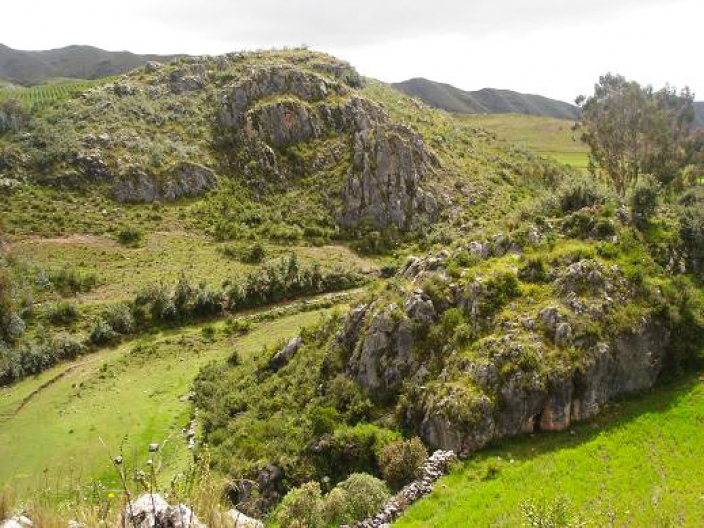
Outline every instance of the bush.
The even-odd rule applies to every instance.
[[[236,259],[244,263],[251,264],[259,264],[265,259],[266,255],[265,247],[259,242],[255,242],[247,246],[231,245],[227,245],[221,248],[220,250],[224,256],[232,259]]]
[[[118,232],[117,238],[120,243],[127,246],[135,246],[139,244],[143,238],[142,232],[135,228],[131,227],[127,227]]]
[[[74,304],[66,303],[59,303],[49,308],[48,315],[48,319],[52,324],[61,325],[69,324],[78,319],[79,314],[79,310]]]
[[[349,498],[347,492],[337,486],[325,497],[322,508],[322,515],[326,525],[333,525],[337,526],[350,523],[356,520],[349,514]]]
[[[104,319],[100,319],[96,324],[91,333],[90,338],[91,342],[96,345],[103,345],[108,344],[117,339],[118,335],[108,323]]]
[[[67,266],[57,271],[49,273],[48,279],[55,290],[65,296],[72,294],[89,292],[97,285],[97,279],[96,275],[91,273],[83,274]]]
[[[563,183],[557,191],[560,210],[562,214],[574,212],[584,208],[602,204],[606,202],[608,194],[605,189],[591,178],[583,177],[577,177]]]
[[[635,224],[638,228],[646,227],[655,213],[657,206],[659,193],[660,189],[658,181],[653,177],[649,175],[645,175],[638,182],[633,191],[630,199],[632,216]]]
[[[579,519],[571,513],[571,506],[568,500],[562,497],[558,497],[549,502],[545,500],[539,502],[535,501],[526,501],[522,503],[521,510],[527,526],[535,528],[566,528],[579,526],[583,526]]]
[[[60,333],[53,336],[51,340],[51,348],[57,360],[71,360],[83,354],[85,350],[85,347],[81,341],[70,335],[65,333]]]
[[[382,449],[379,458],[379,463],[383,477],[390,486],[399,488],[408,482],[420,476],[422,472],[422,467],[428,456],[428,452],[420,439],[416,437],[409,440],[402,440],[391,443]]]
[[[379,479],[368,474],[362,473],[356,473],[351,475],[344,481],[338,484],[337,488],[341,489],[346,494],[348,501],[348,513],[352,519],[360,521],[376,513],[390,497],[390,493],[385,483]]]
[[[132,333],[134,330],[135,323],[134,318],[129,306],[123,303],[119,303],[109,307],[104,313],[103,317],[107,324],[116,332],[124,335]]]
[[[317,528],[323,526],[323,508],[320,485],[316,482],[310,482],[290,491],[284,498],[281,503],[276,519],[282,528]]]
[[[535,257],[530,257],[524,265],[518,270],[518,278],[524,282],[535,283],[546,283],[549,279],[547,266],[542,257],[537,256]]]

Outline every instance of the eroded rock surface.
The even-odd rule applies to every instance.
[[[174,167],[164,175],[151,175],[141,172],[136,172],[121,177],[114,188],[114,196],[118,201],[136,203],[160,201],[172,201],[182,197],[196,197],[218,187],[218,181],[213,170],[195,163],[183,162]]]

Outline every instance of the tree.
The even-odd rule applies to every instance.
[[[662,184],[669,185],[687,161],[687,145],[694,116],[693,96],[687,88],[678,93],[668,86],[656,92],[651,86],[642,87],[636,82],[609,73],[600,78],[591,97],[580,96],[576,102],[581,108],[581,117],[575,128],[582,131],[581,139],[590,146],[590,170],[595,174],[598,168],[611,179],[617,192],[622,196],[637,181],[640,174],[647,173],[653,174]]]

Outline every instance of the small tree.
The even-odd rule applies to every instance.
[[[651,173],[663,184],[670,184],[686,161],[686,146],[694,117],[693,96],[687,87],[679,93],[669,87],[655,92],[651,86],[643,88],[636,82],[609,73],[600,78],[591,97],[580,96],[576,102],[581,108],[581,116],[575,128],[582,131],[581,139],[590,146],[590,169],[593,174],[600,168],[611,180],[617,192],[622,196],[637,181],[640,174]]]

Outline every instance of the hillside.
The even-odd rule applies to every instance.
[[[129,510],[125,498],[155,487],[171,503],[183,501],[213,528],[229,526],[218,514],[231,508],[282,526],[332,526],[367,518],[414,475],[427,450],[446,449],[470,459],[494,443],[551,432],[592,427],[614,403],[693,369],[704,344],[704,296],[698,279],[697,218],[704,197],[692,190],[678,203],[662,202],[646,221],[606,187],[551,159],[570,154],[564,120],[524,115],[490,123],[491,116],[458,116],[431,108],[381,82],[361,77],[352,64],[302,48],[180,59],[164,64],[149,64],[78,90],[34,90],[42,105],[7,104],[0,141],[0,193],[5,207],[0,225],[0,453],[0,490],[0,520],[22,509],[41,526],[66,526],[69,515],[87,526],[118,526]],[[696,453],[687,451],[681,464],[702,467]]]
[[[53,50],[35,51],[16,50],[0,44],[0,79],[20,85],[35,85],[54,78],[94,79],[121,74],[133,69],[149,61],[170,61],[175,56],[145,55],[139,55],[124,51],[118,52],[112,52],[89,46],[70,46]]]
[[[476,91],[464,91],[448,84],[440,83],[421,78],[415,78],[399,83],[392,84],[395,88],[411,96],[417,97],[432,107],[455,113],[478,114],[505,114],[510,113],[536,115],[571,120],[576,119],[578,109],[574,105],[537,95],[522,94],[514,91],[488,88]]]

